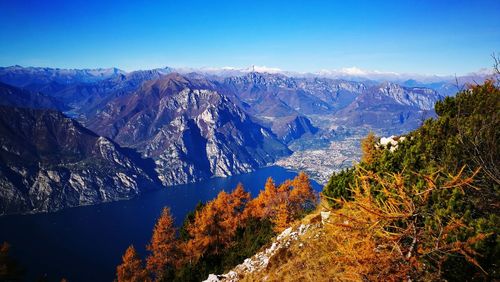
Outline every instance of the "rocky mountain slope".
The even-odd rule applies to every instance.
[[[215,84],[205,79],[194,79],[176,74],[170,74],[144,83],[137,91],[110,101],[104,109],[89,120],[87,124],[93,130],[116,141],[120,144],[136,148],[145,156],[155,159],[157,170],[164,184],[168,185],[191,182],[213,176],[225,176],[250,171],[273,161],[280,156],[288,155],[290,151],[274,137],[271,131],[255,123],[251,118],[224,95],[218,92]]]
[[[122,148],[107,138],[101,137],[83,127],[78,123],[59,112],[52,110],[31,109],[0,106],[0,214],[53,211],[63,208],[112,201],[132,197],[138,194],[144,189],[155,185],[154,176],[148,172],[146,161],[141,159],[131,151]]]
[[[168,68],[135,71],[127,73],[116,68],[104,69],[64,69],[42,68],[13,66],[9,67],[0,68],[0,81],[8,84],[26,89],[36,93],[42,93],[47,96],[51,96],[64,103],[67,109],[72,109],[72,113],[77,114],[83,121],[86,116],[100,110],[109,100],[134,91],[144,82],[148,80],[156,79],[163,75],[170,73],[172,70]]]
[[[392,128],[404,131],[410,130],[416,128],[426,118],[434,116],[434,112],[433,108],[435,103],[444,98],[432,89],[419,87],[403,87],[394,83],[387,82],[370,88],[360,95],[349,105],[334,115],[343,123],[350,126],[360,126],[367,125],[376,128]]]
[[[279,72],[269,73],[251,71],[222,76],[194,70],[191,72],[184,71],[184,76],[194,80],[204,80],[210,83],[213,89],[226,96],[248,114],[256,118],[264,126],[272,129],[279,128],[289,119],[296,116],[302,116],[309,119],[313,116],[332,116],[339,121],[336,125],[358,126],[364,124],[379,128],[388,126],[401,127],[401,131],[414,128],[417,120],[421,119],[424,111],[430,111],[438,93],[431,88],[441,89],[441,83],[420,85],[419,81],[409,80],[402,82],[404,87],[391,82],[379,83],[375,81],[350,81],[339,79],[332,79],[319,76],[287,76]],[[80,117],[83,121],[101,111],[112,100],[124,95],[128,95],[140,88],[144,82],[157,79],[176,70],[171,68],[156,69],[126,73],[117,69],[73,70],[42,68],[23,68],[15,65],[14,67],[0,68],[0,81],[55,97],[73,109],[70,113]],[[389,115],[383,115],[383,111],[390,111]],[[446,90],[444,95],[448,95],[450,91]],[[283,133],[275,132],[278,136]]]
[[[19,88],[6,84],[0,82],[0,105],[6,106],[25,107],[29,108],[50,109],[64,110],[69,109],[63,102],[51,96],[42,93],[36,92],[32,92],[28,90]]]
[[[441,98],[436,91],[420,86],[417,82],[407,81],[405,87],[392,83],[380,83],[372,81],[350,81],[311,76],[292,77],[277,72],[267,73],[253,71],[221,75],[200,72],[186,72],[182,75],[172,73],[176,69],[166,68],[126,73],[117,69],[73,70],[42,68],[24,68],[16,66],[0,69],[0,80],[24,88],[15,90],[10,86],[0,85],[0,94],[11,93],[1,100],[4,105],[65,110],[68,115],[75,117],[85,126],[123,146],[134,148],[144,156],[155,160],[156,169],[164,184],[169,185],[196,181],[214,176],[225,176],[249,171],[272,162],[291,153],[284,144],[307,150],[314,147],[335,148],[332,142],[344,136],[330,134],[335,128],[344,127],[346,134],[356,134],[359,128],[376,131],[382,128],[393,134],[407,131],[416,127],[425,117],[433,116],[433,103]],[[314,174],[311,168],[304,169]],[[310,151],[302,151],[308,156]]]
[[[274,120],[271,129],[283,142],[287,143],[293,140],[298,139],[305,135],[313,135],[318,132],[318,128],[312,125],[311,121],[307,117],[303,116],[291,116]]]
[[[361,83],[319,78],[303,78],[289,77],[279,74],[275,74],[251,72],[243,76],[237,76],[225,78],[221,83],[228,91],[236,96],[248,106],[250,113],[260,116],[269,116],[274,117],[289,116],[295,113],[304,115],[311,114],[326,114],[347,104],[365,89],[365,85]]]
[[[137,71],[123,74],[100,81],[91,83],[76,83],[52,93],[53,96],[58,97],[73,107],[81,116],[85,118],[96,113],[103,109],[107,103],[113,99],[130,93],[136,90],[146,81],[156,79],[164,75],[169,73],[169,69],[153,69],[155,70]]]
[[[204,282],[225,282],[248,281],[259,281],[257,279],[264,279],[269,278],[271,270],[275,268],[279,268],[280,261],[294,256],[293,252],[306,248],[305,246],[310,244],[315,241],[322,240],[325,235],[324,226],[329,220],[330,212],[327,211],[323,212],[315,212],[304,219],[283,231],[273,239],[271,243],[265,248],[251,257],[244,260],[243,262],[224,274],[210,274]],[[305,280],[317,281],[321,275],[319,272],[315,279],[310,278]],[[273,282],[277,277],[272,277]],[[304,277],[298,280],[304,280]]]

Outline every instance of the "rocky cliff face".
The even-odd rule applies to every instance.
[[[409,106],[421,109],[422,110],[429,110],[433,109],[436,102],[442,98],[437,92],[433,90],[428,88],[418,87],[403,87],[397,84],[389,82],[386,82],[379,86],[373,93],[373,97],[380,98],[388,97],[394,100],[397,104]]]
[[[97,135],[83,127],[73,120],[56,111],[18,108],[0,106],[0,214],[55,211],[63,208],[112,201],[132,197],[138,194],[144,189],[155,185],[154,177],[138,165],[138,158],[133,153],[123,149],[108,139]]]
[[[191,182],[213,176],[225,176],[250,171],[258,167],[274,161],[277,157],[286,155],[291,152],[267,129],[252,121],[250,117],[225,96],[219,93],[216,86],[212,82],[202,79],[192,79],[176,74],[169,74],[158,79],[144,83],[137,91],[113,100],[99,113],[89,120],[88,126],[100,134],[114,139],[120,144],[136,148],[145,156],[155,159],[157,170],[164,185],[170,185]]]
[[[272,126],[272,130],[283,142],[288,143],[294,140],[298,139],[307,134],[312,135],[318,132],[319,129],[312,125],[310,120],[304,116],[292,116],[279,119],[275,120]]]
[[[315,114],[326,114],[330,113],[336,109],[346,105],[365,89],[365,86],[361,83],[327,79],[323,78],[300,78],[288,77],[280,74],[258,73],[252,72],[242,76],[228,77],[223,80],[222,84],[229,92],[234,94],[240,100],[249,105],[250,113],[260,116],[283,117],[298,114],[302,115]]]
[[[403,87],[397,84],[387,82],[380,85],[369,88],[361,94],[349,105],[336,113],[335,116],[345,124],[349,126],[360,126],[367,125],[376,128],[394,129],[403,132],[416,128],[424,120],[435,115],[433,108],[435,103],[443,97],[432,89],[419,87]]]

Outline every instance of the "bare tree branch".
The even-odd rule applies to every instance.
[[[495,75],[500,75],[500,55],[499,55],[494,52],[491,54],[491,58],[492,56],[494,62],[493,66],[494,72],[497,74]]]

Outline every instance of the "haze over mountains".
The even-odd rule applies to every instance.
[[[251,171],[291,154],[290,145],[305,139],[316,140],[358,133],[360,128],[367,130],[382,130],[388,133],[402,133],[417,127],[423,119],[434,116],[433,104],[445,96],[454,94],[457,88],[450,79],[403,80],[383,81],[360,76],[352,77],[329,74],[308,74],[296,75],[274,69],[178,69],[168,68],[129,72],[115,69],[72,70],[13,66],[0,68],[1,140],[0,159],[1,173],[0,214],[7,213],[50,211],[66,207],[121,199],[131,197],[158,183],[170,185],[192,182],[216,176],[226,176]],[[478,82],[486,76],[473,76]],[[463,82],[470,81],[472,77],[464,77]]]

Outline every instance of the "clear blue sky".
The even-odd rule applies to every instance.
[[[52,0],[42,1],[0,0],[0,66],[19,64],[25,66],[45,66],[71,68],[116,67],[129,70],[169,66],[210,67],[263,65],[287,70],[310,71],[356,66],[363,69],[427,74],[461,74],[492,66],[490,53],[500,51],[500,1],[416,1],[317,1],[311,0],[289,1],[156,1]]]

